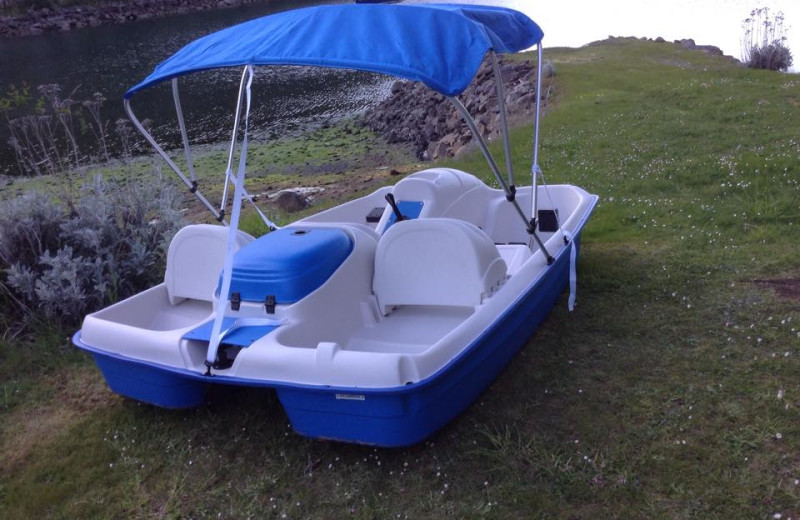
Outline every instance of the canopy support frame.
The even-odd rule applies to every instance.
[[[133,111],[129,97],[123,99],[125,111],[134,126],[154,149],[165,161],[170,168],[186,186],[189,192],[195,195],[206,209],[210,211],[216,220],[224,225],[229,225],[225,219],[225,203],[221,204],[219,212],[214,206],[200,191],[191,156],[190,147],[177,84],[177,78],[173,78],[172,83],[173,98],[175,102],[176,111],[189,172],[189,177],[180,169],[153,137],[145,128]],[[251,204],[262,220],[272,232],[280,227],[271,221],[255,203],[249,192],[243,187],[243,197]],[[235,183],[236,179],[231,170],[232,159],[235,148],[237,131],[235,129],[230,151],[224,187],[225,194],[227,194],[229,183]],[[238,129],[240,112],[238,109],[234,126]],[[223,195],[223,201],[227,199],[226,195]],[[239,91],[243,92],[244,86]]]
[[[178,77],[171,79],[171,84],[178,122],[181,134],[182,141],[187,162],[187,167],[189,171],[189,177],[191,181],[192,189],[197,190],[197,180],[191,154],[187,132],[178,89]]]
[[[238,134],[241,114],[241,106],[243,101],[244,91],[246,87],[246,82],[248,67],[244,67],[237,96],[237,101],[232,134],[229,150],[225,173],[225,178],[223,186],[223,192],[220,204],[220,214],[224,215],[227,203],[229,187],[233,177],[232,167]]]
[[[538,53],[537,66],[537,75],[535,89],[535,94],[536,98],[535,105],[534,138],[532,155],[533,159],[531,171],[532,179],[532,184],[531,213],[534,225],[538,227],[538,191],[537,186],[538,182],[538,178],[541,174],[541,169],[538,162],[539,140],[541,95],[543,50],[540,42],[537,46]]]
[[[460,99],[454,96],[447,96],[462,117],[476,141],[494,176],[506,195],[506,199],[510,202],[524,223],[526,230],[545,257],[549,266],[555,261],[536,232],[537,223],[535,211],[529,219],[522,209],[516,199],[513,189],[513,172],[509,171],[509,176],[512,182],[507,182],[500,170],[490,151],[473,118]],[[502,81],[498,74],[499,66],[495,71],[495,78],[498,82]],[[532,188],[532,199],[536,197],[535,184]],[[536,120],[536,127],[538,130],[538,109],[537,109]],[[504,130],[507,139],[508,130],[506,126]],[[510,162],[510,152],[507,156],[507,161]],[[538,133],[535,140],[538,146]],[[538,108],[538,90],[537,92],[537,108]],[[538,65],[541,69],[541,59]],[[501,111],[505,111],[503,106]]]
[[[248,142],[249,121],[251,108],[251,88],[254,75],[252,65],[244,67],[243,78],[244,89],[240,89],[237,105],[237,116],[234,124],[238,129],[239,117],[243,104],[245,105],[244,127],[240,152],[238,170],[235,181],[230,224],[228,232],[227,244],[222,273],[217,307],[205,360],[206,376],[213,376],[211,369],[215,367],[219,348],[224,334],[222,327],[227,308],[231,305],[229,296],[238,231],[238,227],[241,211],[242,201],[245,197],[244,182],[246,165]]]
[[[186,186],[216,218],[219,221],[225,224],[224,218],[218,213],[214,207],[200,192],[197,188],[196,183],[193,184],[185,175],[153,137],[144,127],[132,110],[130,98],[126,98],[123,100],[125,112],[135,127],[162,158]]]
[[[495,51],[491,49],[491,55],[493,71],[496,87],[496,92],[503,140],[504,154],[508,184],[511,195],[515,197],[516,191],[515,181],[511,157],[510,142],[510,138],[505,105],[505,98],[502,74],[497,56]]]

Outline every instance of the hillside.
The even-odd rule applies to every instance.
[[[0,340],[0,518],[574,518],[799,518],[800,510],[800,214],[800,77],[742,68],[723,58],[662,43],[616,38],[578,49],[551,49],[546,53],[556,72],[542,128],[541,163],[548,183],[573,183],[601,196],[600,205],[584,231],[578,281],[578,306],[570,315],[564,296],[528,344],[490,389],[464,414],[424,444],[403,450],[385,450],[308,440],[292,434],[276,398],[267,392],[234,389],[211,395],[210,407],[193,411],[165,411],[125,400],[108,391],[91,361],[68,345],[68,331],[48,330],[31,339]],[[518,177],[530,170],[532,127],[518,127],[511,140]],[[490,178],[481,157],[475,151],[442,163]],[[413,165],[394,165],[406,173]]]

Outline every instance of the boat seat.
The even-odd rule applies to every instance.
[[[167,256],[165,283],[170,304],[174,305],[187,298],[212,302],[220,273],[223,268],[227,245],[229,228],[224,226],[216,225],[200,224],[186,226],[179,230],[171,241]],[[253,237],[242,231],[238,231],[237,249],[253,241]]]
[[[447,209],[451,208],[456,201],[462,198],[464,194],[482,185],[476,177],[461,171],[447,168],[433,168],[417,172],[399,181],[392,189],[392,193],[402,214],[410,219],[438,217],[443,217]],[[384,233],[396,222],[396,218],[390,206],[387,205],[377,227],[378,232]]]
[[[474,307],[479,305],[506,280],[507,267],[496,246],[486,234],[474,225],[461,220],[445,218],[431,218],[398,222],[386,231],[379,243],[376,251],[373,290],[382,313],[387,315],[393,307],[400,305],[424,305]]]

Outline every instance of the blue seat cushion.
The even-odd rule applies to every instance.
[[[242,301],[264,302],[269,295],[275,296],[276,303],[285,304],[297,302],[324,284],[350,254],[353,248],[353,241],[347,233],[340,229],[326,228],[306,228],[292,227],[273,231],[246,245],[235,253],[230,294],[239,293]],[[217,290],[221,288],[221,275]]]

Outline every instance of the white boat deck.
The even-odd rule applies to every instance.
[[[469,318],[474,310],[468,308],[454,307],[404,306],[394,310],[391,316],[357,330],[344,346],[345,350],[384,353],[417,354],[425,351]]]
[[[228,316],[272,319],[283,325],[239,352],[232,367],[215,371],[232,377],[346,386],[398,386],[430,376],[455,357],[512,305],[548,267],[543,254],[533,246],[520,218],[510,210],[503,191],[491,189],[471,175],[438,168],[409,176],[397,184],[295,223],[291,227],[335,227],[346,231],[353,241],[353,251],[323,285],[297,303],[278,305],[273,315],[266,315],[263,302],[243,302],[240,311],[225,310]],[[223,256],[202,253],[226,237],[226,228],[215,226],[190,228],[171,246],[165,283],[87,317],[81,334],[85,344],[134,359],[203,373],[206,345],[202,341],[182,339],[184,334],[212,318],[217,304],[215,293]],[[564,229],[570,231],[579,225],[594,202],[593,196],[573,186],[551,186],[549,196],[538,199],[555,201]],[[366,224],[364,217],[376,207],[385,207],[384,195],[391,190],[397,199],[424,202],[417,221],[390,231],[391,209],[387,207],[379,223]],[[545,233],[541,236],[552,256],[565,249],[560,233]],[[518,199],[523,207],[530,204],[531,188],[519,188]],[[253,239],[241,235],[241,246]]]

